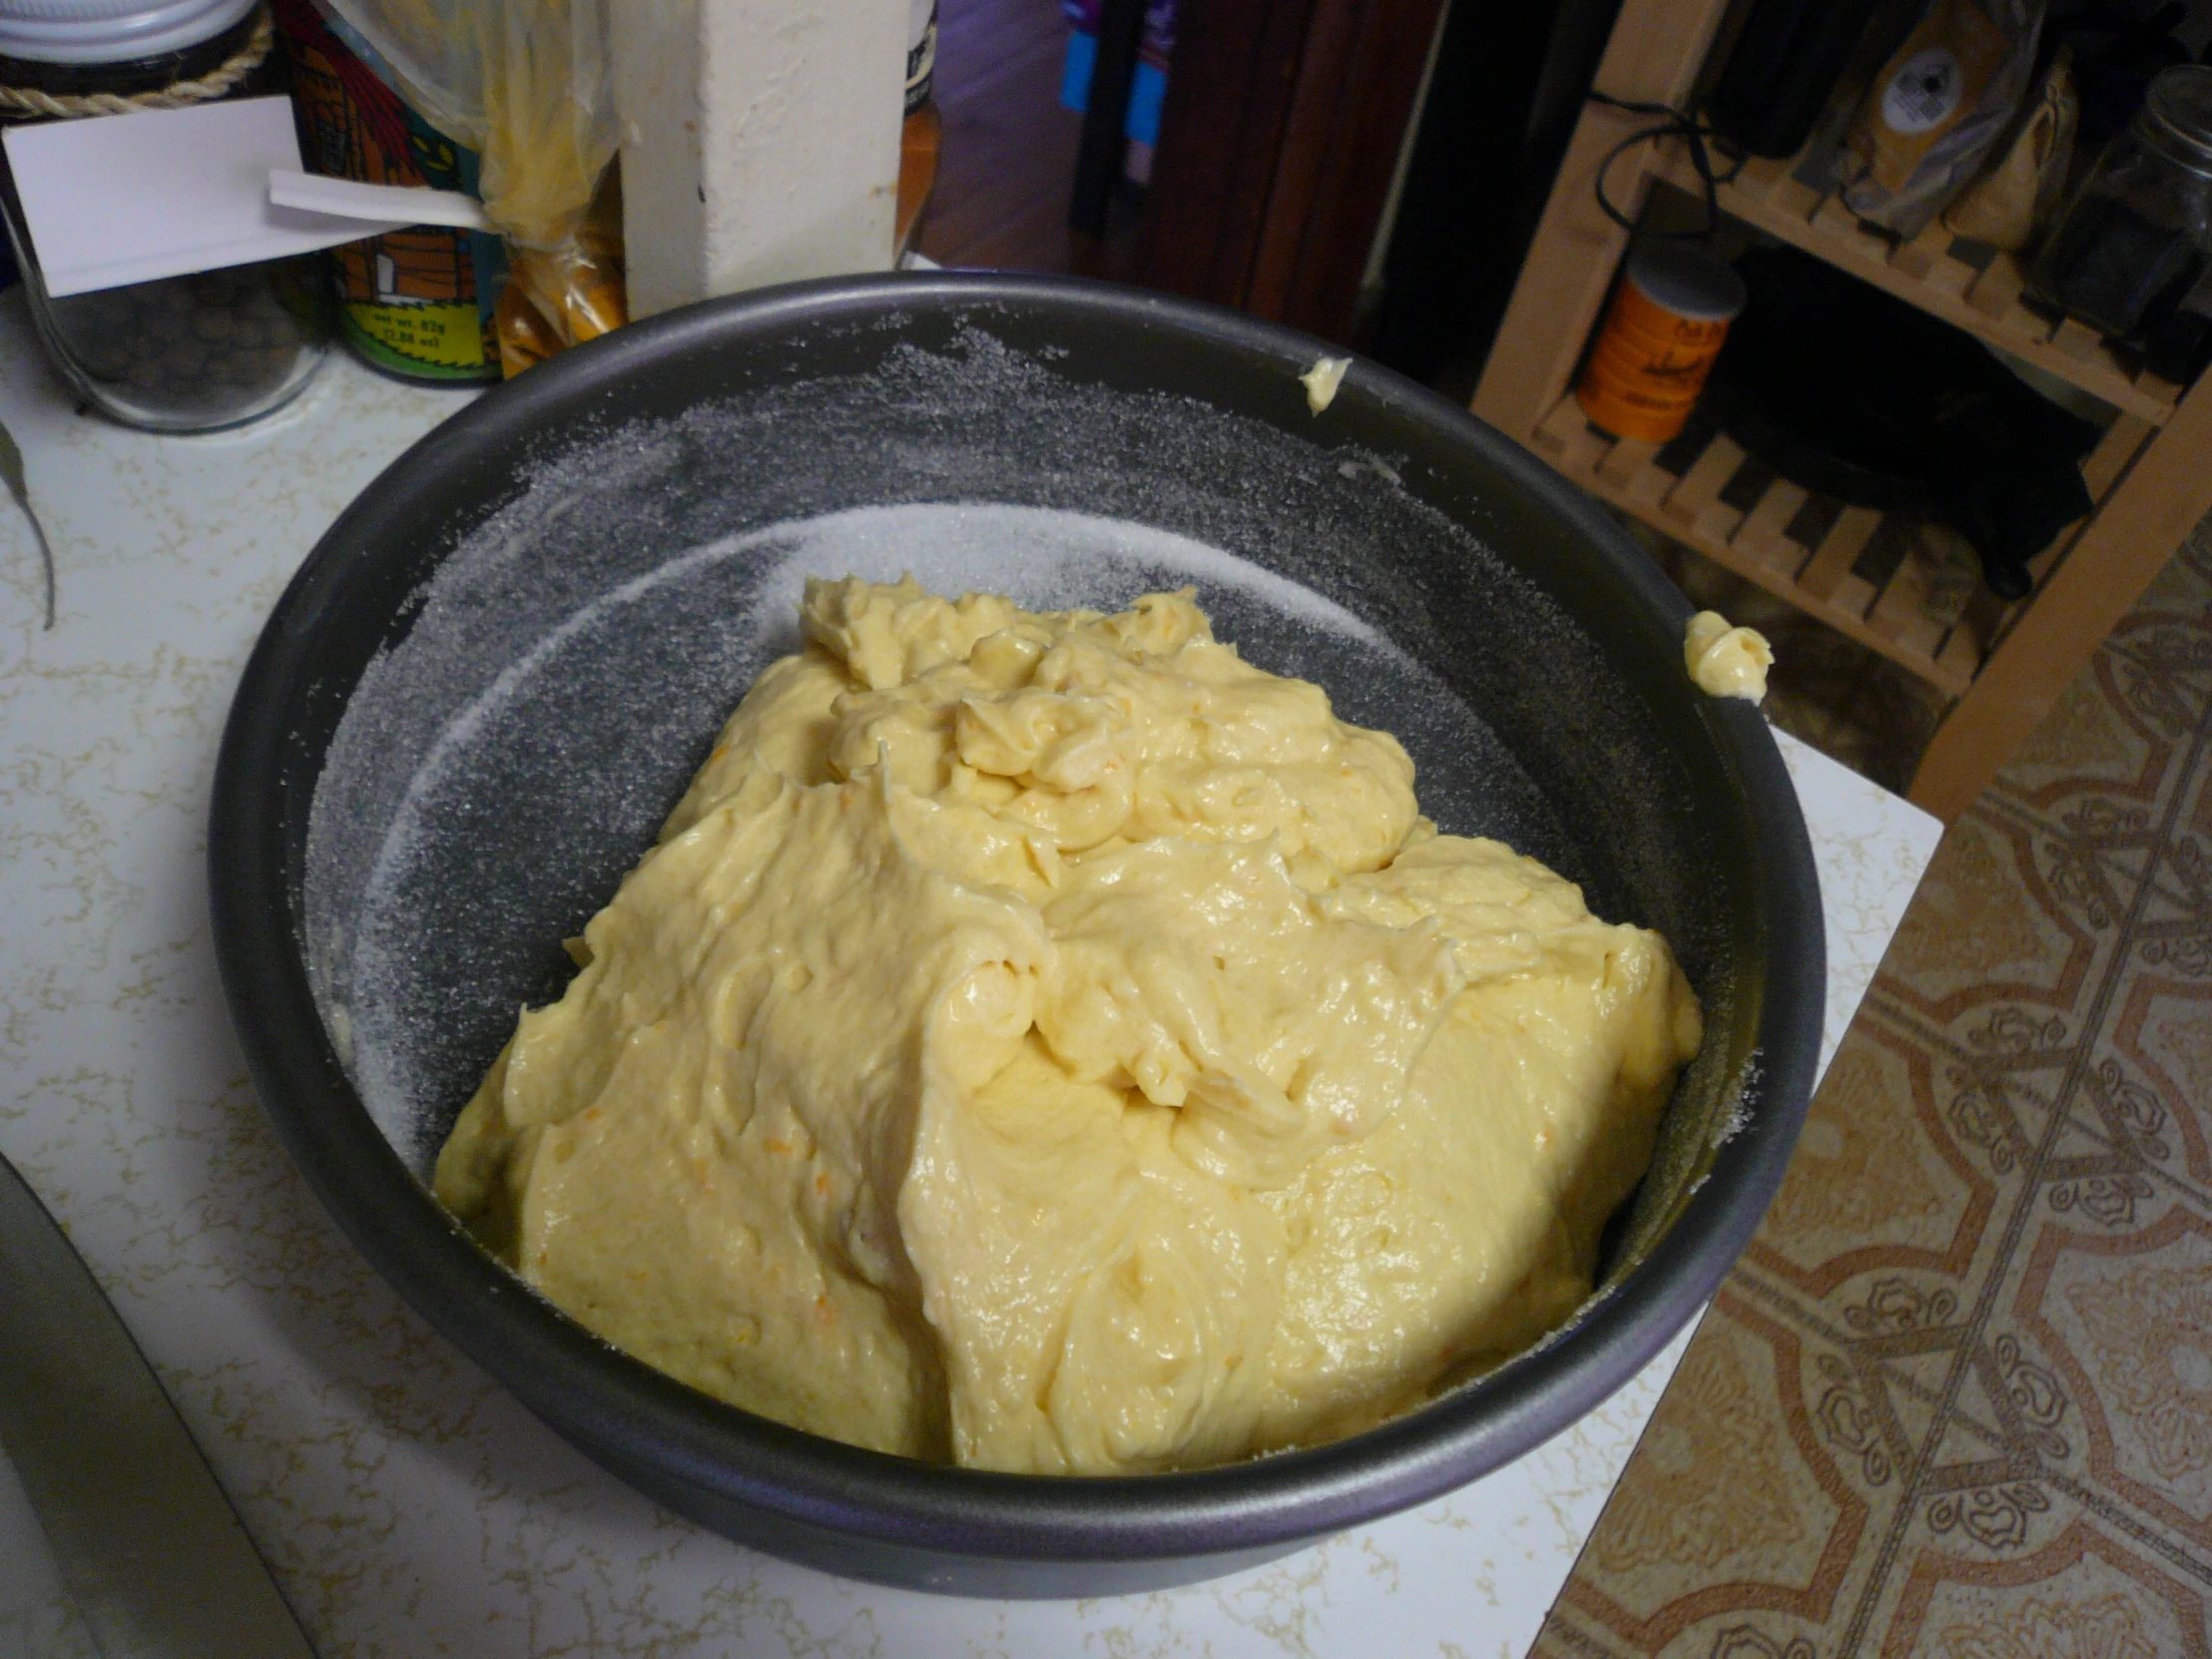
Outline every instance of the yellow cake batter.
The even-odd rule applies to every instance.
[[[1676,1071],[1699,1044],[1698,1002],[1657,934],[1592,918],[1573,885],[1495,841],[1441,835],[1416,812],[1410,761],[1392,737],[1339,723],[1319,687],[1258,671],[1215,640],[1191,593],[1149,596],[1124,615],[1023,613],[1006,599],[846,581],[808,583],[803,650],[763,673],[647,856],[572,947],[583,967],[558,1003],[526,1013],[437,1160],[436,1192],[490,1249],[589,1329],[696,1387],[786,1423],[869,1447],[990,1468],[1095,1473],[1199,1466],[1351,1433],[1528,1346],[1589,1294],[1599,1228],[1645,1169]]]
[[[1722,614],[1703,610],[1692,616],[1686,628],[1684,653],[1686,669],[1694,683],[1708,695],[1761,702],[1766,695],[1768,672],[1775,660],[1771,645],[1757,630],[1731,625]]]

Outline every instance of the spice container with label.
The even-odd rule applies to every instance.
[[[2031,270],[2029,287],[2034,294],[2111,337],[2125,337],[2163,321],[2192,289],[2212,257],[2212,67],[2179,64],[2158,74],[2128,129],[2114,137],[2063,213]]]
[[[57,366],[93,406],[123,423],[154,430],[193,431],[233,426],[281,406],[304,387],[325,354],[327,307],[314,255],[263,262],[58,297],[48,292],[4,151],[0,151],[0,203],[38,330]],[[89,119],[277,93],[283,87],[270,16],[258,0],[0,0],[0,124]]]
[[[1734,319],[1746,304],[1746,285],[1729,266],[1700,250],[1666,240],[1649,240],[1634,248],[1577,386],[1577,398],[1588,420],[1619,438],[1662,444],[1677,435],[1687,423]]]

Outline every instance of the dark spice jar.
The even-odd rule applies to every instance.
[[[48,293],[4,150],[0,150],[0,203],[39,333],[59,368],[90,403],[122,423],[153,430],[194,432],[240,424],[280,406],[301,391],[326,353],[327,305],[316,255],[263,262],[60,297]],[[259,0],[0,0],[0,125],[94,118],[282,92],[282,68],[268,11]]]
[[[2194,286],[2212,255],[2212,68],[2180,64],[2159,72],[2129,127],[2113,138],[2075,194],[2033,265],[2028,285],[2037,296],[2112,337],[2128,337],[2161,322]]]

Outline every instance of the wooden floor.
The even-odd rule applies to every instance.
[[[1083,117],[1061,106],[1059,92],[1069,28],[1057,0],[940,0],[940,31],[933,92],[944,124],[937,180],[919,232],[919,252],[942,265],[1099,274],[1107,260],[1099,246],[1069,231],[1066,222]],[[1110,238],[1117,250],[1130,239],[1118,223]]]

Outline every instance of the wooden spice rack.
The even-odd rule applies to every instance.
[[[1752,461],[1728,435],[1697,429],[1665,447],[1616,439],[1588,424],[1570,385],[1631,237],[1596,206],[1596,169],[1649,118],[1592,103],[1578,123],[1473,402],[1472,409],[1587,490],[1903,666],[1956,700],[1925,755],[1909,795],[1946,821],[1970,804],[2212,503],[2212,374],[2186,389],[2149,374],[2131,352],[2077,322],[2049,316],[2023,296],[2019,261],[1955,241],[1937,227],[1904,243],[1864,226],[1839,200],[1805,184],[1795,163],[1752,159],[1716,193],[1723,214],[1888,291],[2085,392],[2114,411],[2106,433],[2081,466],[2095,509],[2030,561],[2034,592],[2009,606],[1932,559],[1906,523],[1825,497]],[[1694,90],[1727,0],[1624,0],[1594,84],[1620,101],[1683,106]],[[1704,186],[1677,143],[1640,145],[1607,174],[1609,194],[1639,213],[1655,183],[1701,194]]]
[[[1722,212],[1853,275],[2154,426],[2169,419],[2184,390],[2143,368],[2130,352],[2079,321],[2052,317],[2023,297],[2024,274],[2016,257],[1957,241],[1937,221],[1910,242],[1899,242],[1864,225],[1839,199],[1800,182],[1800,163],[1750,158],[1734,180],[1717,187]],[[1685,152],[1671,142],[1656,160],[1654,175],[1695,195],[1703,188]]]
[[[1531,447],[1577,484],[1903,666],[1953,698],[1962,697],[2022,606],[2001,604],[1978,587],[1961,608],[1937,590],[1954,584],[1911,538],[1912,523],[1828,498],[1758,465],[1725,432],[1699,436],[1687,460],[1676,460],[1677,448],[1617,439],[1591,425],[1570,392],[1537,424]],[[2102,501],[2151,428],[2137,418],[2116,421],[2081,467],[2092,498]],[[2029,564],[2038,582],[2053,567],[2080,527],[2072,526]],[[1885,534],[1905,538],[1892,557],[1880,557]]]

